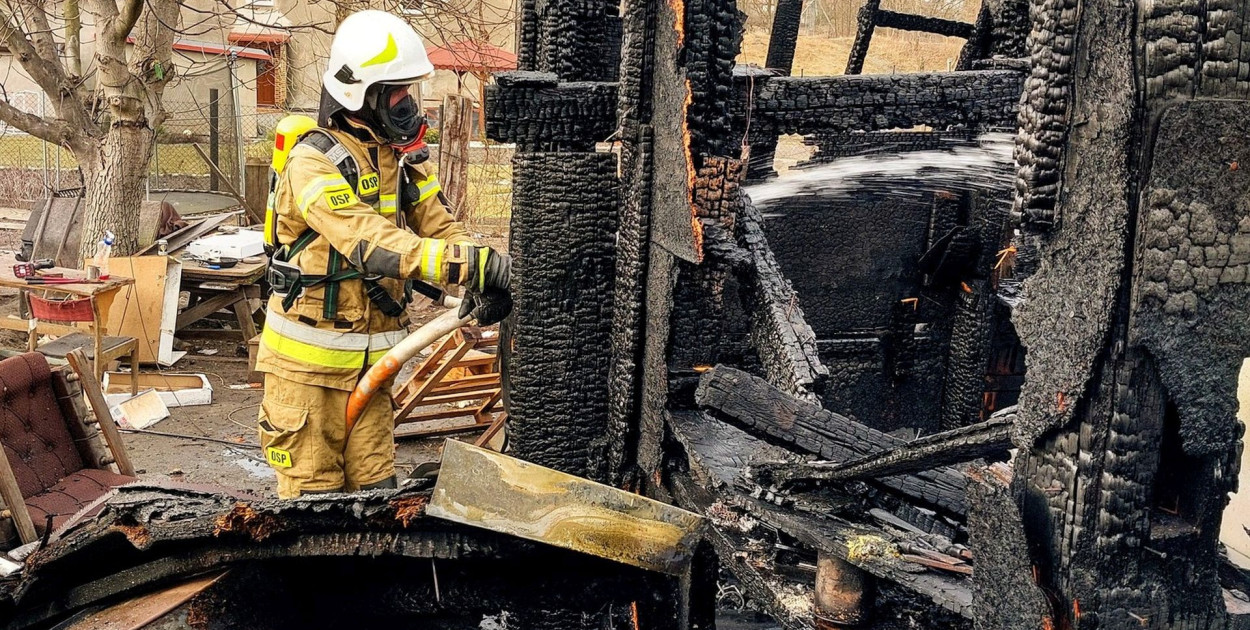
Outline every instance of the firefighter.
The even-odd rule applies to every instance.
[[[425,121],[413,92],[434,71],[419,35],[398,16],[368,9],[345,18],[333,38],[316,126],[299,134],[294,147],[275,141],[275,168],[265,236],[274,248],[268,277],[273,288],[257,359],[257,369],[265,373],[265,394],[259,415],[259,430],[265,457],[277,474],[279,497],[292,498],[305,494],[395,487],[393,413],[389,396],[375,396],[347,440],[344,420],[348,397],[364,370],[407,334],[405,308],[416,280],[436,286],[463,285],[462,317],[472,311],[483,326],[501,320],[512,309],[508,290],[510,257],[474,242],[443,205],[424,143]]]

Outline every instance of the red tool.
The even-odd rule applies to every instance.
[[[20,262],[13,265],[13,273],[18,278],[25,278],[35,276],[37,271],[41,269],[46,269],[54,267],[54,261],[50,259],[40,259],[28,262]]]

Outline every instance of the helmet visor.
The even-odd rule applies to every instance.
[[[373,117],[378,124],[375,130],[380,132],[390,143],[403,146],[410,143],[416,139],[425,120],[420,107],[420,84],[384,84],[376,86],[377,91],[372,98],[367,98],[367,103],[371,102],[374,108]]]

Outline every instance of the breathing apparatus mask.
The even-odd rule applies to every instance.
[[[328,119],[335,114],[350,116],[370,129],[378,138],[406,155],[424,153],[428,158],[428,149],[424,142],[424,136],[428,128],[425,117],[419,106],[419,84],[394,84],[378,83],[367,88],[362,106],[358,111],[347,111],[323,92],[321,118]],[[326,111],[328,105],[332,110]]]

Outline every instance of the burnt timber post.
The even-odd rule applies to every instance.
[[[608,450],[607,376],[618,209],[616,158],[612,153],[594,151],[596,143],[607,140],[614,130],[615,83],[619,54],[620,21],[612,4],[600,0],[539,0],[522,6],[520,55],[521,71],[500,75],[487,94],[487,134],[492,139],[516,143],[511,249],[515,259],[513,282],[516,315],[504,325],[509,417],[509,433],[515,454],[538,464],[597,480],[607,480],[604,452]]]
[[[1250,157],[1248,60],[1236,45],[1242,23],[1223,18],[1250,10],[1245,0],[1220,0],[1196,4],[1169,1],[1150,4],[1066,0],[1035,5],[1032,45],[1033,68],[1021,101],[1016,208],[1030,232],[1024,246],[1037,248],[1041,267],[1025,284],[1025,301],[1013,318],[1029,354],[1015,441],[1020,448],[1012,484],[1043,589],[1051,594],[1056,628],[1223,628],[1224,606],[1217,577],[1219,524],[1228,493],[1236,486],[1242,428],[1235,416],[1237,375],[1250,343],[1250,293],[1245,272],[1250,259],[1250,178],[1243,166]],[[1189,24],[1179,41],[1168,25]]]

